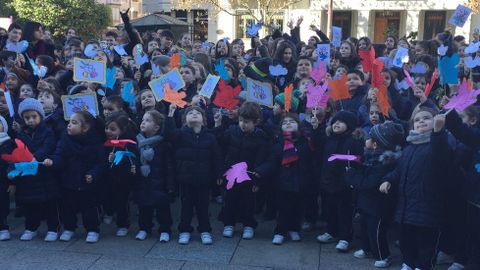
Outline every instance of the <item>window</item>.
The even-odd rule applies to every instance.
[[[272,24],[272,23],[279,27],[279,30],[282,34],[284,30],[283,31],[284,15],[282,14],[278,14],[271,17],[271,22],[268,22],[268,24]],[[264,27],[266,36],[267,35],[271,35],[273,32],[271,28]]]
[[[208,34],[208,10],[193,10],[193,26],[194,30],[193,37],[194,40],[199,40],[203,41],[207,40]]]
[[[392,35],[398,37],[400,29],[400,12],[396,11],[377,11],[375,14],[374,38],[374,43],[383,43],[388,35]]]
[[[236,38],[248,38],[246,31],[247,27],[253,23],[255,21],[253,17],[245,14],[238,17],[237,16],[237,21]]]
[[[185,10],[175,10],[175,18],[176,18],[183,21],[188,22],[188,12]]]
[[[332,25],[335,26],[342,28],[342,40],[346,40],[347,38],[351,36],[352,13],[351,11],[350,11],[333,11],[333,18]]]
[[[138,11],[133,11],[132,14],[132,18],[134,19],[138,18]]]
[[[424,24],[424,28],[423,39],[426,40],[433,39],[437,34],[438,33],[443,32],[445,28],[446,16],[446,11],[425,11]]]

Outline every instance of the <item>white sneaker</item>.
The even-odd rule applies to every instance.
[[[232,226],[225,226],[223,232],[223,236],[228,238],[232,238],[234,233],[234,227]]]
[[[59,239],[61,240],[59,241],[63,241],[67,242],[71,240],[74,235],[74,231],[64,230]]]
[[[379,260],[375,261],[374,266],[378,268],[387,268],[391,265],[392,261],[392,258],[391,257],[387,257],[387,258],[383,260]]]
[[[0,233],[0,241],[5,241],[10,240],[11,236],[9,231],[7,230],[1,230]]]
[[[302,225],[301,229],[303,230],[301,231],[308,232],[309,232],[313,230],[313,224],[310,222],[304,222]]]
[[[353,255],[356,258],[360,259],[364,259],[368,257],[367,253],[362,249],[355,251]]]
[[[324,234],[317,236],[317,240],[322,243],[330,243],[334,241],[334,238],[328,233],[324,233]]]
[[[170,237],[169,233],[163,232],[160,235],[159,240],[161,243],[165,243],[169,242],[170,238]]]
[[[272,244],[277,245],[282,245],[284,241],[284,236],[279,234],[275,234],[272,241]]]
[[[146,239],[147,237],[147,232],[142,230],[137,233],[135,238],[137,239],[135,240],[140,240],[142,241]]]
[[[254,235],[254,229],[251,227],[247,227],[249,226],[245,227],[244,226],[243,235],[242,233],[242,238],[246,240],[250,240],[253,239]]]
[[[108,225],[112,224],[113,220],[113,216],[111,216],[105,215],[103,218],[103,223],[104,223]]]
[[[207,232],[203,232],[202,234],[201,232],[201,238],[202,244],[207,245],[211,245],[213,243],[213,239],[211,233]]]
[[[454,261],[454,257],[445,253],[441,251],[439,251],[437,255],[436,265],[448,264],[452,264]]]
[[[188,232],[182,232],[184,233],[180,233],[179,236],[178,243],[184,245],[190,244],[189,243],[191,237],[191,234]]]
[[[291,231],[290,230],[289,235],[291,240],[294,241],[300,241],[301,239],[299,232]]]
[[[55,242],[58,238],[58,234],[57,232],[49,231],[48,231],[44,239],[45,242]]]
[[[87,235],[86,240],[84,240],[88,243],[94,243],[98,242],[99,238],[99,233],[95,232],[88,232]]]
[[[401,270],[413,270],[413,269],[404,263],[403,262]]]
[[[116,236],[119,237],[123,237],[127,236],[128,232],[128,229],[126,228],[119,228],[116,233]]]
[[[34,231],[25,230],[23,234],[21,235],[20,240],[23,241],[29,241],[33,239],[35,236],[36,238],[37,233],[38,232]]]
[[[459,263],[455,262],[446,270],[461,270],[465,268],[465,266]]]
[[[341,240],[337,243],[336,248],[337,250],[341,252],[347,252],[349,248],[349,242],[344,240]]]

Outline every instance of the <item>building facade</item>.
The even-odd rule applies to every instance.
[[[116,25],[122,23],[119,11],[123,12],[130,8],[129,12],[130,18],[135,19],[143,16],[143,0],[96,0],[98,3],[107,5],[111,9],[112,15],[112,25]]]

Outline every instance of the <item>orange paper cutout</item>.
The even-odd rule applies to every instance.
[[[170,61],[171,65],[170,63],[171,68],[176,68],[180,66],[180,57],[181,57],[179,53],[176,53],[172,55]]]
[[[345,99],[350,99],[351,97],[348,88],[346,84],[347,78],[346,74],[343,74],[340,80],[334,80],[328,79],[328,85],[331,90],[331,98],[335,101]]]
[[[286,113],[287,112],[289,112],[291,108],[291,101],[292,95],[291,97],[293,90],[293,84],[289,84],[285,89],[284,93],[285,105],[284,105]]]
[[[363,60],[361,62],[363,69],[364,72],[369,72],[373,69],[372,68],[375,58],[375,51],[373,47],[369,51],[359,50],[358,53],[359,57]]]
[[[163,100],[167,102],[176,104],[177,106],[181,108],[185,107],[188,103],[182,99],[186,97],[186,93],[182,91],[176,92],[171,90],[168,83],[167,82],[164,86],[164,95]]]
[[[434,73],[432,75],[431,81],[426,85],[424,93],[426,98],[428,98],[429,95],[432,89],[432,88],[439,76],[439,74],[438,69],[435,69]]]
[[[391,106],[388,99],[387,89],[385,85],[381,85],[378,89],[378,91],[376,94],[377,102],[383,115],[387,117],[389,117],[389,112],[391,108]]]

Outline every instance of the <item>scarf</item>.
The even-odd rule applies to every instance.
[[[380,157],[383,153],[384,151],[380,149],[372,149],[364,148],[364,165],[370,166],[378,162],[379,162]]]
[[[413,130],[411,130],[406,140],[407,140],[407,142],[414,144],[421,144],[425,143],[430,142],[432,131],[424,132],[420,132]]]
[[[136,138],[138,143],[138,145],[140,152],[140,159],[141,165],[140,169],[142,176],[147,177],[148,177],[151,171],[150,165],[147,163],[153,160],[155,153],[153,146],[159,142],[163,140],[163,136],[157,135],[147,138],[142,134],[140,134],[142,133],[138,134]]]
[[[1,145],[5,142],[9,140],[10,140],[10,138],[6,132],[1,132],[0,135],[0,145]]]
[[[295,147],[294,142],[297,137],[297,133],[288,132],[284,132],[283,134],[284,142],[283,153],[282,162],[282,166],[288,167],[293,163],[299,159],[296,148]]]
[[[369,149],[365,148],[364,151],[364,162],[363,164],[367,166],[371,166],[379,163],[385,165],[394,163],[398,161],[398,160],[401,156],[401,149],[402,148],[398,147],[397,148],[393,150],[373,149]]]

